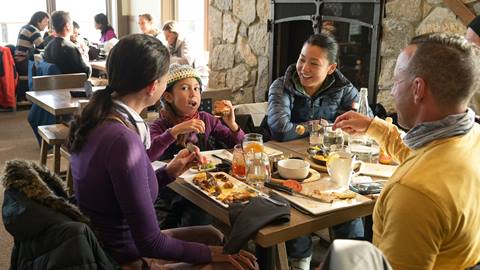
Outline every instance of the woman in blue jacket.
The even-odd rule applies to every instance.
[[[345,76],[338,70],[336,61],[338,52],[338,45],[333,37],[323,34],[316,34],[309,37],[303,46],[296,64],[289,65],[284,76],[275,80],[270,87],[268,101],[268,124],[274,140],[281,141],[287,141],[306,136],[297,134],[295,130],[298,125],[313,120],[324,119],[332,123],[338,115],[352,109],[353,104],[359,100],[359,92]],[[309,269],[312,251],[311,244],[311,236],[303,236],[286,242],[287,251],[291,267],[295,269]],[[359,218],[334,227],[335,238],[360,238],[364,236],[363,222]]]
[[[333,37],[322,34],[316,34],[309,37],[301,51],[297,63],[289,66],[284,76],[275,80],[270,87],[268,97],[268,122],[272,135],[272,139],[279,141],[287,141],[303,137],[295,133],[296,126],[307,121],[322,119],[333,122],[337,116],[351,109],[354,102],[359,100],[359,92],[352,84],[337,68],[338,45]]]

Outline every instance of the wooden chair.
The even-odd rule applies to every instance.
[[[54,169],[53,170],[56,174],[60,174],[60,166],[61,154],[60,152],[61,146],[65,144],[68,135],[69,129],[66,125],[62,124],[51,124],[53,125],[38,126],[38,132],[42,139],[40,153],[40,163],[46,166],[47,157],[48,153],[47,152],[49,144],[53,146]]]
[[[41,138],[40,163],[46,166],[48,146],[53,145],[54,171],[56,174],[60,174],[61,146],[65,144],[69,131],[69,127],[62,123],[58,124],[44,125],[38,127],[38,133]],[[87,78],[85,73],[76,73],[72,74],[51,75],[43,76],[33,76],[33,90],[37,91],[57,89],[78,88],[83,87]]]

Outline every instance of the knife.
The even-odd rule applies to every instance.
[[[222,163],[223,163],[227,164],[232,165],[232,161],[231,161],[227,159],[223,158],[220,156],[216,154],[212,154],[212,156],[222,161]]]
[[[325,203],[330,203],[333,201],[327,200],[326,200],[304,194],[300,192],[297,192],[292,189],[281,184],[279,184],[271,182],[266,182],[265,181],[264,186],[272,189],[278,191],[284,192],[288,194],[293,196],[297,196],[301,197],[315,201]]]

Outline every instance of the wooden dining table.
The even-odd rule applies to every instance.
[[[374,207],[374,200],[368,200],[362,203],[343,208],[336,209],[327,213],[313,216],[302,212],[292,207],[290,221],[283,224],[273,225],[269,225],[259,230],[253,238],[254,242],[262,247],[267,248],[267,265],[262,266],[266,269],[288,269],[288,263],[285,245],[285,241],[291,240],[300,236],[308,235],[314,232],[360,217],[371,215]],[[212,199],[201,193],[183,179],[179,178],[168,186],[173,190],[219,220],[228,227],[231,226],[230,222],[228,209],[223,207]],[[288,142],[278,142],[270,141],[264,145],[283,151],[285,155],[305,156],[308,142],[305,138]]]
[[[71,96],[70,91],[83,91],[83,88],[73,88],[69,89],[59,89],[55,90],[35,91],[26,91],[26,98],[33,103],[39,106],[50,113],[55,116],[61,116],[68,115],[72,114],[76,112],[80,106],[80,102],[84,101],[88,101],[88,98],[77,98]]]
[[[102,72],[106,72],[106,60],[94,60],[89,62],[92,68],[92,69],[96,69]]]

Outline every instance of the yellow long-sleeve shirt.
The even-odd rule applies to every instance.
[[[411,150],[403,142],[395,126],[374,118],[366,134],[378,142],[400,165],[385,187],[376,203],[373,215],[373,242],[385,255],[394,269],[464,269],[480,262],[480,128],[477,124],[465,135],[436,140],[417,150]]]

